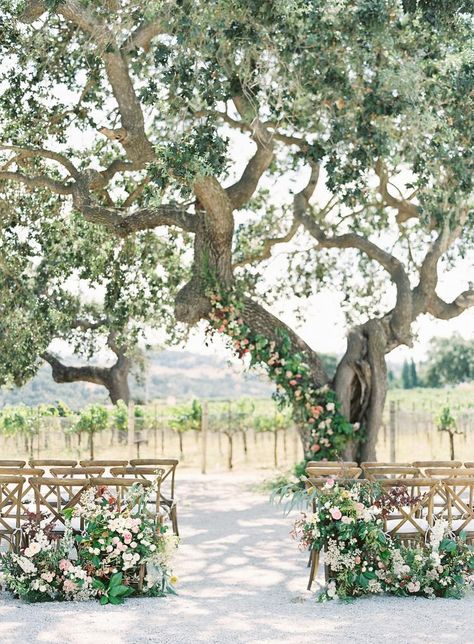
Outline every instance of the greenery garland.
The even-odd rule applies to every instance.
[[[253,332],[244,321],[241,312],[243,308],[241,299],[235,291],[228,293],[219,293],[211,292],[209,296],[212,308],[209,319],[212,329],[229,337],[231,349],[241,358],[250,357],[250,366],[258,364],[264,366],[270,379],[277,384],[274,397],[281,407],[292,405],[293,414],[303,440],[305,460],[332,460],[340,458],[349,441],[361,441],[362,433],[358,423],[351,424],[340,411],[340,405],[333,390],[327,385],[319,388],[315,387],[310,370],[302,353],[294,351],[290,339],[284,330],[277,330],[278,341],[270,340],[263,335]]]

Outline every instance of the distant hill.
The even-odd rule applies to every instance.
[[[212,399],[213,398],[235,399],[245,396],[258,398],[270,397],[275,388],[265,377],[254,372],[247,372],[238,365],[231,365],[224,359],[216,356],[195,354],[189,352],[166,350],[160,353],[148,352],[147,385],[139,386],[132,378],[131,387],[134,398],[141,400],[174,397],[178,399],[189,399],[193,397]],[[0,389],[0,405],[22,403],[33,406],[42,403],[50,403],[60,399],[73,409],[78,409],[93,402],[108,402],[107,391],[102,387],[87,383],[56,384],[52,379],[50,366],[44,365],[33,379],[21,388],[7,389]]]

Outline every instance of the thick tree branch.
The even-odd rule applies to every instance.
[[[79,366],[69,366],[64,364],[53,354],[49,352],[44,352],[41,357],[50,364],[54,381],[58,383],[69,383],[83,381],[103,386],[107,386],[110,369],[91,365]]]
[[[157,36],[166,33],[163,29],[163,27],[160,21],[153,21],[151,22],[144,22],[136,28],[121,46],[121,50],[127,53],[129,53],[136,49],[142,48],[146,52],[149,50],[151,41]]]
[[[431,297],[427,304],[427,312],[439,319],[448,320],[458,316],[469,308],[474,306],[474,285],[470,285],[470,288],[462,293],[452,302],[448,303],[443,300],[436,294]]]
[[[135,232],[153,229],[160,226],[175,226],[188,232],[195,232],[195,216],[184,208],[177,205],[164,205],[154,208],[142,208],[128,214],[117,208],[109,208],[97,205],[82,204],[76,200],[76,205],[87,221],[102,225],[122,237]]]
[[[154,158],[153,147],[146,135],[142,107],[134,89],[125,55],[118,47],[113,33],[106,24],[102,23],[77,0],[64,0],[57,5],[56,12],[75,25],[86,34],[97,47],[98,55],[103,59],[108,79],[119,108],[123,133],[119,139],[128,156],[132,161],[144,165]],[[40,16],[46,9],[45,5],[34,1],[27,6],[23,15],[23,22],[30,22]]]
[[[3,171],[5,172],[0,172],[0,180],[11,181],[21,183],[30,189],[47,188],[56,194],[65,195],[70,195],[73,191],[73,186],[52,179],[45,175],[33,176],[31,177],[18,172]]]
[[[379,178],[379,192],[385,204],[397,210],[397,221],[399,224],[411,219],[409,218],[419,217],[420,213],[418,206],[404,199],[399,199],[393,196],[388,189],[389,181],[388,173],[382,161],[379,159],[376,164],[376,173]]]
[[[79,172],[72,162],[62,154],[46,149],[3,144],[0,143],[0,150],[6,150],[18,153],[16,159],[19,160],[37,157],[53,160],[62,165],[74,179],[79,176]]]
[[[285,235],[278,237],[264,239],[261,251],[235,263],[232,267],[237,268],[252,263],[263,261],[271,257],[272,248],[277,245],[290,242],[298,230],[301,224],[301,217],[307,209],[309,205],[309,201],[315,190],[318,182],[320,169],[318,165],[312,163],[310,177],[306,186],[299,192],[295,194],[293,202],[293,220],[289,230]]]
[[[352,248],[360,251],[381,265],[389,274],[397,290],[396,304],[390,315],[390,325],[395,336],[401,343],[411,345],[410,325],[413,320],[413,301],[412,292],[408,275],[401,261],[366,238],[354,233],[349,233],[328,237],[317,223],[309,215],[301,215],[301,220],[306,229],[318,242],[321,248],[339,248],[343,249]]]

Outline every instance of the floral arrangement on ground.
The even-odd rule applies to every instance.
[[[305,513],[295,523],[292,536],[298,540],[301,549],[324,551],[324,558],[328,573],[328,582],[319,596],[320,600],[339,598],[346,599],[367,595],[386,593],[401,596],[445,597],[460,598],[474,581],[474,548],[467,544],[464,537],[453,535],[446,519],[438,518],[430,530],[426,543],[412,547],[403,545],[384,532],[384,519],[397,508],[411,506],[419,500],[409,496],[406,488],[396,487],[387,492],[382,492],[379,485],[366,482],[341,485],[329,478],[321,490],[306,493],[308,502],[315,504],[315,512]]]
[[[64,533],[55,532],[58,522],[44,514],[39,515],[31,514],[22,531],[23,546],[18,553],[12,552],[0,554],[1,584],[15,596],[29,602],[99,600],[101,604],[120,604],[129,596],[163,596],[174,591],[176,580],[171,571],[170,564],[178,543],[176,537],[168,532],[166,527],[158,524],[147,508],[153,493],[153,486],[146,489],[137,485],[132,487],[126,499],[121,501],[113,496],[107,488],[91,488],[82,494],[78,505],[64,511]],[[74,520],[81,522],[84,528],[76,534],[72,527]]]
[[[348,442],[363,440],[359,423],[350,423],[342,414],[334,391],[326,385],[318,388],[314,385],[309,368],[302,353],[295,352],[289,337],[283,332],[277,333],[278,340],[270,340],[263,335],[252,332],[242,317],[243,303],[237,292],[217,293],[210,291],[209,298],[211,303],[210,324],[212,329],[229,337],[232,348],[240,359],[250,355],[250,366],[259,364],[264,366],[271,380],[276,383],[276,399],[283,406],[291,405],[303,440],[306,460],[331,460],[339,458]]]

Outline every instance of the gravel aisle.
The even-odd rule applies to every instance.
[[[123,607],[103,607],[94,603],[25,605],[0,592],[0,644],[24,644],[33,642],[69,644],[201,643],[301,643],[325,644],[393,642],[399,644],[463,643],[474,644],[474,599],[472,595],[462,601],[385,598],[369,598],[346,604],[335,602],[317,605],[313,595],[305,590],[307,575],[304,556],[289,539],[290,519],[282,516],[281,508],[269,506],[266,496],[250,491],[255,475],[237,474],[201,475],[185,471],[179,478],[180,524],[183,539],[174,569],[180,580],[177,598],[129,600]]]

